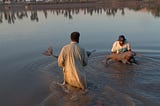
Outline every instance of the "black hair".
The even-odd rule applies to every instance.
[[[119,35],[118,41],[120,41],[122,38],[125,42],[126,39],[124,35]]]
[[[78,32],[72,32],[70,38],[71,36],[71,40],[74,41],[79,42],[80,33]]]

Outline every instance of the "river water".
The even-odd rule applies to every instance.
[[[26,11],[22,10],[17,11],[1,11],[0,36],[0,105],[3,106],[160,106],[160,68],[159,70],[160,63],[160,29],[160,17],[156,14],[160,13],[157,8],[155,9],[146,7],[140,8],[128,8],[130,7],[112,8],[102,7],[100,8],[86,8],[66,9],[36,10],[32,11],[30,10]],[[88,66],[85,67],[87,77],[88,91],[84,92],[78,89],[67,86],[69,91],[67,93],[64,88],[57,83],[63,82],[63,74],[61,69],[57,65],[57,59],[52,57],[47,57],[41,54],[50,46],[52,46],[54,52],[57,56],[62,47],[70,41],[69,37],[71,32],[78,31],[81,33],[80,44],[87,50],[95,49],[96,51],[89,58]],[[133,50],[139,54],[136,58],[139,63],[138,65],[135,64],[129,65],[113,62],[106,64],[103,61],[110,52],[111,46],[120,34],[124,34],[131,45]]]

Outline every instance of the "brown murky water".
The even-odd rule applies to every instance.
[[[116,3],[115,1],[112,3],[101,2],[96,6],[95,5],[83,6],[77,4],[73,5],[79,7],[73,8],[68,4],[66,9],[57,7],[49,9],[46,7],[40,10],[34,9],[29,10],[21,9],[23,10],[11,9],[5,10],[0,7],[0,85],[0,106],[160,106],[160,68],[159,70],[160,63],[160,47],[159,49],[160,42],[159,29],[160,27],[159,2],[148,4],[148,2],[134,1]],[[87,77],[88,91],[84,92],[76,88],[68,86],[62,86],[58,84],[63,82],[63,74],[61,69],[57,65],[57,59],[50,57],[46,57],[40,54],[50,46],[52,46],[55,54],[58,54],[62,46],[69,42],[69,34],[73,31],[79,31],[81,34],[80,44],[88,50],[96,49],[89,59],[89,64],[85,68]],[[124,34],[128,40],[129,40],[134,51],[140,53],[142,57],[136,57],[140,65],[133,64],[129,65],[113,62],[107,65],[102,61],[105,59],[106,55],[110,53],[111,46],[119,34]]]
[[[159,83],[159,81],[154,81],[155,80],[157,80],[156,77],[152,78],[152,76],[147,73],[153,73],[159,71],[157,70],[149,69],[149,67],[153,67],[155,68],[160,63],[154,62],[158,60],[156,59],[155,59],[143,56],[141,58],[140,64],[138,65],[135,64],[129,65],[113,62],[107,65],[103,63],[103,59],[104,59],[106,55],[102,53],[98,53],[90,57],[88,66],[85,68],[87,76],[88,90],[87,92],[82,91],[76,88],[75,88],[68,86],[61,86],[56,82],[63,82],[63,77],[62,72],[60,69],[57,73],[57,64],[51,63],[52,69],[46,68],[47,73],[50,70],[50,72],[54,75],[48,74],[51,78],[51,81],[49,87],[51,91],[48,97],[45,98],[40,105],[43,106],[54,106],[52,105],[61,106],[114,106],[157,106],[159,105],[158,100],[159,96],[158,93],[160,88]],[[153,81],[146,81],[145,79],[149,79],[150,77]],[[157,93],[157,96],[153,95]],[[54,71],[53,69],[54,67],[55,69]]]

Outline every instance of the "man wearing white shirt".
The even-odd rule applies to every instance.
[[[126,40],[124,35],[120,35],[117,41],[115,41],[113,45],[111,50],[113,54],[114,53],[122,53],[127,51],[131,51],[130,43]]]
[[[118,40],[114,42],[111,50],[112,51],[112,55],[111,53],[108,57],[107,55],[106,62],[107,64],[108,62],[108,60],[113,59],[111,60],[119,61],[125,63],[130,63],[128,64],[133,63],[135,63],[136,62],[134,58],[134,57],[136,54],[136,53],[131,51],[131,47],[130,44],[126,39],[124,35],[120,35],[118,38]]]

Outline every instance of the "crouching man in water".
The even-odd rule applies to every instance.
[[[87,87],[86,78],[86,74],[84,70],[84,66],[86,66],[88,62],[88,57],[86,52],[85,49],[84,49],[79,45],[79,41],[80,33],[78,32],[72,32],[70,36],[71,40],[70,44],[65,45],[61,50],[61,51],[58,57],[58,66],[63,68],[64,80],[63,84],[68,84],[74,87],[81,88],[79,89],[85,90]]]
[[[112,52],[112,54],[108,55],[106,59],[106,63],[108,63],[108,59],[109,61],[110,59],[114,61],[118,61],[129,64],[132,63],[136,63],[135,58],[134,60],[134,56],[137,54],[135,52],[131,51],[130,43],[126,40],[124,35],[120,35],[117,41],[115,41],[113,45],[111,50]]]

